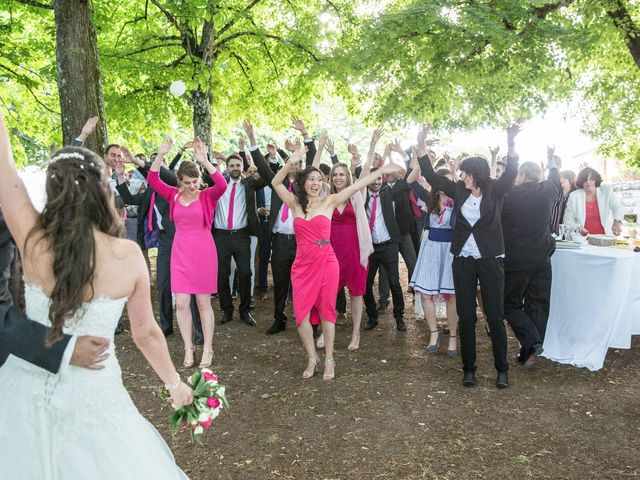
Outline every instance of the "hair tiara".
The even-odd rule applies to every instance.
[[[53,162],[63,159],[71,158],[75,158],[81,160],[85,160],[85,156],[80,153],[76,152],[64,152],[66,153],[61,153],[54,156],[51,160]]]

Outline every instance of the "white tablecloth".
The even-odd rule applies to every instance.
[[[552,284],[550,314],[544,344],[544,356],[556,362],[597,370],[602,368],[608,348],[630,348],[632,335],[640,333],[640,254],[627,250],[587,245],[578,250],[557,250],[552,257]]]

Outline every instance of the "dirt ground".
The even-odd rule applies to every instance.
[[[425,321],[407,314],[407,332],[397,332],[391,313],[382,314],[378,328],[362,333],[361,350],[347,352],[352,323],[336,327],[336,380],[325,384],[320,374],[307,381],[300,378],[307,361],[288,305],[289,322],[286,331],[271,337],[263,333],[272,324],[273,302],[270,289],[268,299],[256,302],[257,329],[247,326],[238,319],[216,328],[214,342],[215,357],[213,369],[226,387],[231,408],[223,412],[205,436],[204,447],[191,444],[185,431],[172,432],[167,422],[172,409],[156,394],[161,383],[134,345],[128,329],[115,340],[126,385],[141,413],[159,429],[174,453],[177,462],[192,479],[356,479],[360,478],[495,479],[543,478],[548,479],[616,479],[640,476],[640,399],[640,343],[636,336],[631,350],[610,350],[603,369],[595,373],[542,359],[529,371],[516,363],[517,342],[509,329],[510,389],[497,391],[489,338],[478,324],[478,387],[469,390],[461,386],[461,360],[446,357],[446,340],[437,355],[427,355],[428,329]],[[181,365],[183,353],[176,324],[176,333],[167,339],[175,365]],[[213,300],[214,310],[219,316],[217,300]]]

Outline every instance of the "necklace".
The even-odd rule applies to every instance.
[[[190,206],[193,202],[195,202],[198,197],[197,195],[192,199],[188,201],[187,202],[184,198],[184,195],[181,195],[180,199],[180,203],[184,206],[186,207]]]

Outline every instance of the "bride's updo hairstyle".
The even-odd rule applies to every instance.
[[[94,229],[115,237],[122,236],[122,226],[114,207],[113,197],[106,178],[103,160],[96,153],[81,147],[65,147],[54,153],[46,171],[46,204],[35,225],[26,238],[25,249],[32,236],[37,235],[39,240],[46,240],[53,255],[53,271],[55,282],[51,295],[51,305],[49,315],[52,327],[45,341],[49,346],[62,338],[62,330],[66,320],[72,317],[86,299],[86,285],[91,288],[91,300],[94,295],[93,286],[96,258],[96,249]]]

